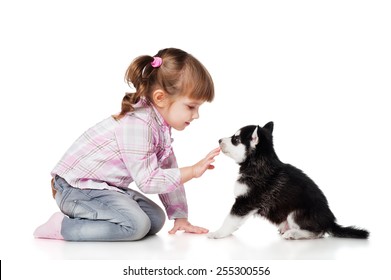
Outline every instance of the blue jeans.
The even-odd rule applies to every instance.
[[[61,233],[65,240],[72,241],[125,241],[138,240],[148,235],[156,234],[163,227],[165,220],[165,213],[158,205],[143,195],[136,191],[129,189],[122,193],[110,190],[79,189],[71,187],[62,177],[56,176],[54,186],[57,192],[55,198],[58,205],[62,212],[70,218],[64,218],[61,229]]]

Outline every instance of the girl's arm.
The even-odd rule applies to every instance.
[[[203,175],[204,172],[208,169],[212,169],[215,167],[211,164],[214,162],[214,158],[220,153],[220,148],[216,148],[209,153],[206,157],[194,165],[192,166],[180,168],[181,178],[181,185],[188,181],[194,178],[197,178]],[[201,227],[192,225],[187,218],[176,218],[174,224],[173,228],[168,232],[171,234],[175,234],[178,230],[183,231],[187,233],[202,234],[208,233],[208,229]]]

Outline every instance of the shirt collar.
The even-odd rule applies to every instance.
[[[156,117],[155,118],[159,125],[163,127],[168,127],[166,128],[170,129],[170,127],[168,123],[166,122],[162,116],[158,111],[156,107],[152,104],[150,104],[150,106],[153,110],[155,114]]]
[[[157,121],[158,125],[165,129],[168,129],[170,132],[171,127],[169,125],[164,119],[152,102],[150,102],[145,98],[140,98],[139,105],[140,103],[140,107],[149,107],[153,109],[151,110],[154,115],[153,118]]]

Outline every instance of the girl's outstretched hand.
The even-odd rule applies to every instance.
[[[214,159],[220,152],[220,148],[216,148],[210,152],[206,157],[194,165],[192,166],[193,170],[193,177],[196,178],[202,176],[207,169],[214,169],[214,165],[211,164],[215,161]]]
[[[188,218],[177,218],[174,223],[174,227],[169,231],[169,234],[175,234],[178,230],[183,231],[187,233],[202,234],[208,233],[209,231],[210,230],[201,227],[195,226],[192,225],[187,219]]]
[[[215,166],[211,164],[216,160],[214,159],[220,152],[220,148],[215,148],[215,149],[211,151],[208,155],[197,163],[191,166],[187,167],[180,168],[181,176],[181,182],[182,184],[194,178],[198,178],[203,175],[205,171],[209,169],[213,169],[214,167]]]

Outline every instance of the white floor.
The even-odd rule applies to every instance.
[[[169,267],[174,268],[178,266],[190,268],[199,267],[206,267],[215,274],[217,266],[271,266],[274,275],[280,276],[272,279],[283,279],[293,274],[300,275],[302,279],[312,279],[312,274],[322,272],[317,279],[328,279],[337,275],[341,275],[349,277],[365,275],[372,276],[389,275],[386,257],[390,247],[386,234],[382,235],[373,228],[371,238],[367,240],[344,239],[328,237],[315,240],[288,241],[281,238],[277,233],[277,229],[266,221],[258,218],[253,218],[233,235],[225,239],[211,240],[204,235],[196,235],[181,233],[174,235],[167,234],[171,225],[169,221],[161,232],[156,235],[137,242],[69,242],[53,240],[35,239],[26,233],[21,234],[26,238],[14,239],[1,239],[1,253],[6,255],[4,266],[9,271],[19,270],[22,263],[24,269],[6,279],[18,279],[22,276],[50,276],[54,273],[62,272],[58,279],[68,279],[76,273],[85,277],[94,277],[98,279],[104,279],[117,273],[121,274],[123,269],[129,267],[136,268],[141,267],[156,268]],[[210,275],[206,279],[215,279],[216,275]]]
[[[383,244],[376,241],[376,237],[370,240],[361,240],[332,238],[328,237],[321,239],[311,240],[288,241],[281,238],[275,229],[264,220],[254,218],[233,235],[225,239],[211,240],[204,235],[197,235],[181,233],[174,235],[168,235],[169,224],[159,234],[137,242],[68,242],[48,240],[31,239],[26,243],[31,249],[35,258],[49,259],[82,260],[104,260],[108,259],[119,260],[158,260],[162,259],[169,260],[245,260],[249,259],[266,260],[330,260],[365,259],[372,260],[377,257],[382,248]]]
[[[282,239],[277,232],[277,228],[261,218],[254,217],[249,219],[240,229],[231,236],[223,239],[213,240],[209,239],[204,235],[197,235],[180,232],[174,235],[167,234],[173,222],[168,221],[164,227],[157,235],[148,237],[140,241],[132,242],[69,242],[53,240],[37,239],[32,238],[32,230],[20,231],[2,239],[2,253],[6,253],[8,259],[17,259],[21,257],[20,251],[16,248],[23,248],[23,258],[30,258],[36,260],[161,260],[304,260],[365,260],[372,261],[379,258],[386,249],[390,247],[386,232],[379,232],[369,224],[371,235],[369,240],[361,240],[327,237],[320,239],[291,241]]]

